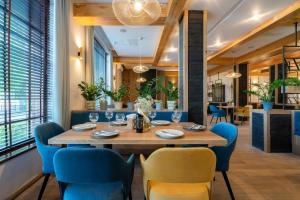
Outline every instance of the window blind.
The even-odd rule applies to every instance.
[[[34,127],[49,120],[51,116],[50,108],[51,104],[51,80],[52,70],[51,63],[52,45],[49,40],[51,27],[50,20],[50,8],[48,0],[0,0],[0,156],[4,157],[13,151],[23,148],[34,142],[33,137],[33,131]]]

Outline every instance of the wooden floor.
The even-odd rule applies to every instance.
[[[248,131],[248,126],[246,125],[239,127],[239,136],[236,149],[232,157],[230,170],[228,174],[237,200],[259,200],[263,199],[268,200],[300,200],[300,156],[292,154],[268,154],[251,147],[250,139]],[[213,195],[213,200],[223,200],[230,199],[223,179],[220,173],[216,173],[216,181],[214,182]],[[142,183],[141,170],[138,160],[137,163],[133,186],[133,200],[143,200]],[[59,193],[55,178],[52,178],[44,194],[44,199],[51,200],[59,200]],[[40,180],[16,199],[21,200],[33,200],[37,197],[42,181]]]

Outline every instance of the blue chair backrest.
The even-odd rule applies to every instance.
[[[209,105],[210,111],[213,113],[215,113],[219,111],[219,109],[214,105]]]
[[[234,150],[236,143],[238,134],[238,130],[236,126],[232,124],[223,122],[221,122],[217,124],[211,129],[211,131],[220,136],[226,138],[228,142],[226,146],[216,146],[211,148],[215,153],[217,157],[217,165],[216,167],[217,171],[228,171],[229,167],[229,163],[231,155]]]
[[[300,136],[300,112],[295,112],[294,115],[294,127],[295,133],[293,134]]]
[[[42,169],[44,173],[48,174],[49,172],[50,174],[54,173],[53,161],[53,157],[56,152],[59,148],[60,147],[53,146],[49,146],[48,143],[48,139],[64,132],[63,128],[57,124],[53,122],[48,122],[50,123],[45,123],[37,126],[34,130],[34,135],[36,143],[37,149],[41,157],[43,165]]]
[[[125,193],[129,193],[131,182],[131,171],[130,167],[124,159],[118,153],[113,151],[109,149],[81,148],[65,148],[58,150],[54,157],[54,165],[56,177],[58,181],[67,184],[81,184],[104,183],[120,182],[123,184]]]

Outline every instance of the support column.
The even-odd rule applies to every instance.
[[[183,109],[188,111],[189,122],[190,121],[201,124],[206,124],[207,110],[207,73],[206,52],[207,28],[206,30],[207,18],[207,11],[196,11],[190,10],[185,12],[183,17],[180,21],[179,28],[180,26],[179,58],[179,81],[180,81],[179,85],[182,105],[181,105]]]
[[[234,87],[235,95],[235,105],[240,106],[246,106],[248,103],[248,94],[244,92],[244,91],[248,89],[248,64],[242,63],[243,64],[236,65],[235,68],[236,72],[242,73],[240,74],[242,75],[241,77],[234,80],[235,84],[234,83],[235,89]]]

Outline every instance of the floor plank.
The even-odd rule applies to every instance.
[[[294,200],[299,199],[300,193],[300,156],[292,154],[273,154],[265,153],[250,146],[251,142],[248,131],[248,125],[239,126],[239,134],[237,146],[231,160],[230,170],[228,173],[236,199],[241,200]],[[225,183],[221,174],[217,173],[213,188],[213,200],[223,200],[230,199]],[[138,161],[137,161],[133,186],[133,200],[142,200],[143,198],[141,169]],[[55,178],[51,178],[50,182],[46,189],[44,196],[44,199],[51,200],[58,200],[59,196],[58,187],[55,181]],[[40,180],[16,199],[21,200],[31,200],[36,198],[42,182],[42,180]]]

